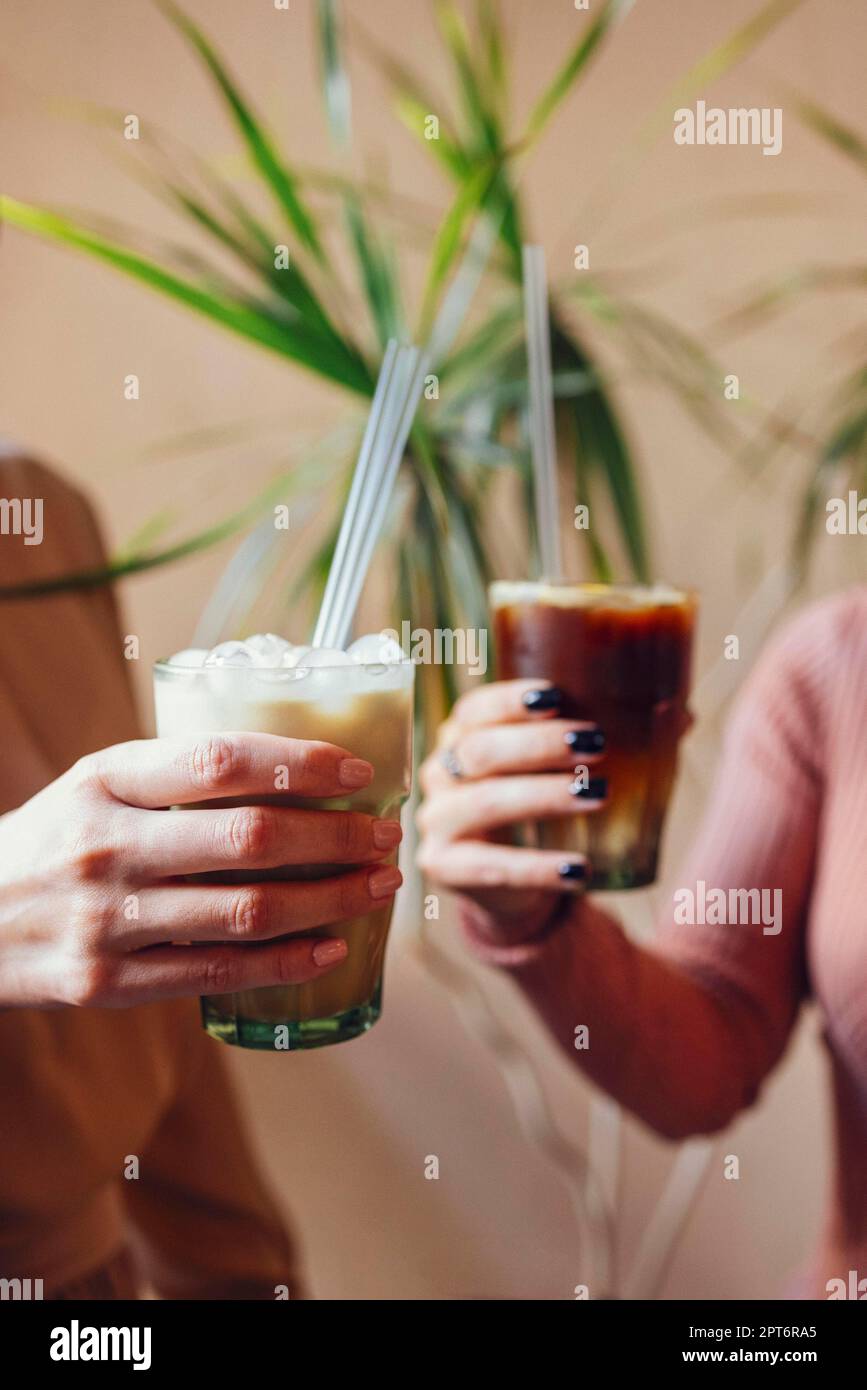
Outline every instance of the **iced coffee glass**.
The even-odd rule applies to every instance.
[[[370,661],[344,659],[341,665],[305,664],[305,649],[292,649],[298,660],[292,665],[233,664],[231,651],[222,665],[203,665],[207,652],[184,653],[154,666],[157,734],[171,736],[237,731],[267,732],[294,738],[329,741],[372,763],[376,775],[369,786],[345,798],[317,800],[278,793],[262,800],[281,805],[361,811],[380,818],[397,818],[410,789],[414,666],[406,659]],[[348,944],[348,958],[326,975],[311,982],[202,998],[203,1027],[214,1037],[246,1048],[303,1050],[349,1040],[367,1031],[379,1018],[382,1006],[383,964],[393,902],[354,920],[340,923],[339,932]],[[350,871],[349,865],[312,865],[308,868],[292,866],[255,875],[238,873],[236,879],[326,877]],[[304,935],[334,935],[334,928],[324,927]],[[246,642],[222,645],[250,650]]]
[[[562,717],[596,722],[606,735],[605,756],[597,771],[608,780],[606,806],[592,813],[538,823],[531,831],[539,846],[587,855],[591,866],[591,889],[627,889],[640,887],[655,881],[660,838],[675,773],[689,687],[692,642],[696,610],[695,595],[662,585],[644,586],[554,583],[496,582],[489,589],[499,678],[544,677],[563,691]]]

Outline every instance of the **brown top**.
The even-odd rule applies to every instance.
[[[196,999],[119,1010],[8,1010],[0,1013],[0,1277],[43,1278],[47,1295],[104,1264],[131,1238],[146,1277],[166,1297],[272,1297],[278,1283],[296,1291],[293,1255],[275,1209],[257,1177],[216,1044],[201,1031]],[[0,813],[20,804],[87,752],[139,735],[112,593],[102,589],[0,603],[0,724],[3,734],[0,768]],[[100,565],[105,557],[93,516],[83,498],[47,469],[8,453],[0,456],[0,497],[42,497],[44,538],[40,545],[25,545],[22,536],[0,534],[0,584],[16,583]],[[132,1155],[140,1160],[137,1180],[123,1176]]]

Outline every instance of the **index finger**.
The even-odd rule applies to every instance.
[[[119,800],[139,808],[156,809],[214,799],[269,795],[278,792],[320,798],[342,797],[369,784],[375,772],[371,764],[339,746],[324,742],[289,738],[267,733],[230,732],[202,734],[191,738],[168,738],[132,741],[110,747],[86,760],[103,787]]]
[[[469,727],[511,722],[556,715],[562,704],[562,693],[548,680],[540,677],[497,681],[468,691],[457,700],[443,728],[446,742],[455,725]]]

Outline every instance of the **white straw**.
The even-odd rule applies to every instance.
[[[344,561],[336,582],[328,617],[322,628],[322,645],[331,648],[339,647],[338,631],[346,628],[343,617],[353,576],[361,563],[365,541],[376,496],[383,486],[383,478],[390,450],[390,444],[398,427],[412,369],[411,349],[405,346],[398,349],[382,408],[379,429],[364,478],[355,515],[345,519],[342,528],[346,534]]]
[[[556,445],[547,286],[544,253],[542,246],[524,245],[522,249],[524,294],[530,397],[530,425],[536,518],[541,576],[556,579],[563,573],[560,544]]]
[[[377,480],[379,486],[371,489],[371,510],[366,516],[366,523],[360,528],[361,544],[357,563],[348,574],[347,583],[339,605],[333,636],[335,646],[342,648],[348,641],[353,620],[367,572],[388,511],[406,444],[419,402],[429,361],[427,354],[422,355],[414,347],[408,360],[408,378],[397,426]]]
[[[353,531],[354,521],[363,493],[366,478],[392,381],[398,346],[396,340],[390,338],[386,347],[371,408],[356,465],[312,641],[312,646],[325,646],[324,635],[333,611],[335,595],[346,560],[347,547]]]
[[[390,342],[385,356],[368,425],[354,475],[313,640],[315,647],[342,648],[348,639],[360,594],[387,511],[422,388],[428,360],[415,347],[397,347]]]

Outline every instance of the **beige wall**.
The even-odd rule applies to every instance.
[[[338,1297],[567,1297],[581,1277],[576,1230],[562,1183],[520,1133],[495,1064],[405,944],[414,929],[407,907],[391,965],[386,1018],[369,1038],[348,1049],[296,1058],[233,1057],[268,1167],[302,1229],[317,1292]],[[772,160],[753,148],[678,149],[666,129],[646,158],[623,173],[617,157],[640,119],[696,58],[756,10],[749,0],[644,0],[549,131],[523,177],[533,236],[546,244],[552,276],[568,276],[574,242],[589,241],[594,270],[629,271],[645,300],[706,337],[747,395],[770,401],[814,392],[842,358],[834,345],[858,318],[847,299],[808,301],[783,325],[743,339],[712,336],[711,325],[758,279],[791,264],[853,260],[861,249],[865,189],[856,171],[824,150],[785,110],[783,153]],[[2,429],[64,467],[98,498],[111,540],[119,543],[164,505],[176,509],[184,531],[243,501],[277,464],[353,406],[312,379],[93,266],[11,232],[0,243]],[[99,211],[152,233],[174,234],[171,217],[122,173],[131,151],[120,136],[81,122],[71,105],[89,101],[151,120],[239,172],[232,136],[181,43],[150,4],[95,0],[6,0],[0,33],[3,188],[21,198]],[[826,1162],[824,1069],[813,1024],[808,1024],[758,1109],[719,1142],[682,1248],[663,1287],[669,1297],[769,1297],[808,1250],[818,1222]],[[701,669],[710,667],[744,597],[780,555],[803,462],[790,455],[753,485],[652,384],[632,382],[621,393],[642,469],[658,565],[704,593]],[[312,0],[291,0],[289,13],[275,11],[267,0],[189,0],[299,161],[328,159],[312,51]],[[812,1],[709,95],[721,105],[784,105],[789,83],[856,122],[861,116],[867,12],[838,0]],[[129,630],[141,636],[143,698],[149,658],[184,645],[227,551],[130,581],[122,590]],[[409,195],[437,210],[447,194],[423,153],[391,119],[370,66],[356,60],[353,73],[357,132],[375,167]],[[588,19],[565,0],[508,1],[517,107],[522,114]],[[587,1096],[503,982],[485,976],[483,985],[498,1014],[540,1061],[558,1122],[577,1141],[585,1134]],[[429,3],[420,0],[348,0],[349,15],[443,86]],[[628,1264],[671,1154],[630,1126],[620,1210],[622,1254]],[[697,733],[669,835],[669,863],[684,843],[716,751],[716,731]],[[165,459],[152,451],[167,435],[264,418],[270,428],[243,445]],[[853,543],[823,546],[815,590],[835,587],[856,573]],[[782,216],[752,202],[760,194],[810,195]],[[742,1181],[722,1181],[722,1154],[741,1156]],[[131,371],[142,379],[141,401],[125,402],[121,379]],[[422,1180],[422,1159],[433,1152],[442,1160],[440,1183]],[[422,259],[406,247],[406,281],[417,288]]]

